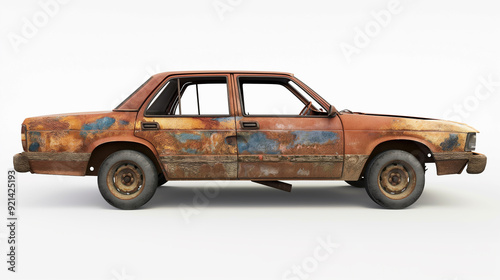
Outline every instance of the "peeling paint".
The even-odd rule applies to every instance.
[[[110,117],[105,117],[98,119],[94,122],[82,125],[82,130],[80,133],[81,136],[86,137],[88,133],[97,133],[103,131],[101,130],[106,130],[110,127],[115,123],[115,119]]]
[[[40,146],[41,145],[37,142],[34,142],[30,144],[29,149],[30,152],[34,152],[38,151],[38,150]]]
[[[31,143],[28,148],[29,151],[31,152],[35,152],[39,151],[41,138],[41,133],[37,131],[33,131],[29,132],[29,142]]]
[[[310,172],[309,170],[306,170],[302,168],[301,168],[297,171],[297,175],[302,176],[309,176]]]
[[[275,140],[267,138],[265,134],[260,132],[256,132],[247,137],[243,139],[238,139],[238,151],[241,153],[247,152],[251,154],[256,154],[260,153],[265,154],[276,154],[280,153],[279,146],[279,142]]]
[[[128,125],[129,123],[129,121],[123,120],[119,120],[119,124],[122,125]]]
[[[264,176],[277,175],[279,172],[280,171],[276,168],[265,166],[261,166],[260,169],[261,174]]]
[[[241,119],[241,117],[236,117],[238,118],[232,117],[220,117],[218,118],[213,118],[212,120],[219,122],[234,122],[237,118]]]
[[[176,139],[182,143],[185,143],[190,140],[201,140],[201,135],[197,134],[189,133],[179,133],[177,134],[173,134],[173,135]]]
[[[454,149],[455,148],[460,146],[460,143],[458,143],[458,135],[456,134],[449,134],[449,137],[444,140],[440,145],[443,151],[450,151]]]
[[[330,131],[293,131],[292,134],[295,135],[296,139],[294,140],[293,145],[305,145],[324,144],[330,141],[334,141],[338,140],[338,134]]]
[[[188,148],[183,148],[182,151],[190,154],[196,154],[198,153],[196,149]]]

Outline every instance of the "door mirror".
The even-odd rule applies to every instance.
[[[334,111],[334,108],[331,104],[330,107],[328,109],[328,117],[335,117],[337,113],[338,112]]]

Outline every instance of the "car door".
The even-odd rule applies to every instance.
[[[236,89],[238,116],[236,123],[238,152],[238,179],[262,180],[289,179],[333,179],[341,177],[343,165],[343,136],[342,125],[338,117],[329,117],[327,111],[327,104],[302,83],[291,76],[273,75],[264,76],[240,74],[234,76]]]
[[[230,75],[183,75],[170,77],[159,86],[155,93],[150,96],[137,116],[135,135],[145,139],[154,145],[169,179],[237,179],[237,157],[235,119],[230,105]]]

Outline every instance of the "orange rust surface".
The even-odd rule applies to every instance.
[[[340,113],[333,117],[321,116],[263,116],[255,117],[243,115],[237,80],[238,76],[256,76],[285,77],[294,81],[326,108],[331,105],[290,73],[272,72],[220,71],[192,71],[188,72],[168,72],[155,75],[114,111],[62,114],[25,119],[27,152],[36,153],[91,153],[99,145],[118,141],[135,142],[147,146],[162,164],[167,179],[336,179],[357,180],[376,146],[385,142],[395,140],[407,140],[420,143],[428,148],[437,164],[438,174],[460,173],[469,161],[468,157],[458,158],[448,157],[457,154],[463,157],[467,133],[478,131],[465,124],[430,119],[353,113]],[[154,97],[159,88],[171,78],[224,75],[228,83],[230,116],[203,117],[197,116],[162,116],[144,117],[145,108]],[[29,160],[30,170],[35,173],[77,175],[85,175],[87,161]],[[144,130],[141,125],[145,122],[158,123],[159,130]],[[242,126],[243,122],[258,122],[258,129],[249,129]],[[477,165],[484,165],[482,160],[476,160]]]
[[[324,160],[325,156],[343,156],[343,137],[342,126],[338,118],[318,117],[242,117],[237,120],[238,150],[239,157],[238,168],[238,178],[304,178],[341,178],[343,161]],[[242,122],[257,122],[260,127],[256,130],[245,130],[242,126]],[[258,155],[259,162],[247,162],[245,158]],[[280,162],[272,162],[277,158]]]
[[[463,152],[464,150],[467,133],[477,131],[464,124],[438,120],[424,119],[413,119],[394,116],[379,116],[351,114],[345,114],[341,116],[344,125],[344,129],[346,140],[345,154],[370,154],[373,149],[379,144],[391,140],[409,140],[421,143],[429,148],[433,153],[437,153],[453,151],[458,152]]]

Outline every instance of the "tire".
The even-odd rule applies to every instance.
[[[366,186],[366,182],[365,178],[361,178],[357,181],[344,181],[351,186],[358,188],[365,188]]]
[[[106,201],[113,206],[120,209],[130,210],[139,208],[148,202],[154,194],[158,185],[158,174],[154,164],[149,158],[140,152],[129,150],[123,150],[114,153],[107,157],[101,165],[98,175],[98,185],[101,194]]]
[[[400,209],[408,207],[418,200],[423,191],[425,182],[424,168],[418,160],[411,154],[407,152],[399,150],[389,150],[378,155],[370,162],[366,174],[366,190],[371,199],[382,207],[393,209]]]

